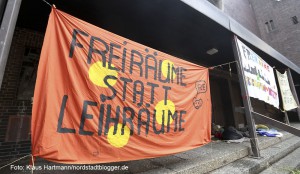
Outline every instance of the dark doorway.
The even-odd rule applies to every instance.
[[[229,87],[227,79],[218,78],[214,77],[210,77],[211,92],[212,91],[211,95],[212,101],[212,123],[223,126],[227,127],[230,126],[235,126],[234,116],[232,108],[232,103],[230,95]]]

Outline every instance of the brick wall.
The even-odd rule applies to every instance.
[[[300,67],[300,5],[300,0],[283,0],[279,1],[271,0],[250,0],[251,3],[255,12],[260,32],[261,32],[261,38],[274,48],[292,61]],[[273,20],[274,26],[274,30],[268,31],[265,23],[271,20]],[[299,21],[299,24],[294,24],[291,18],[296,15]]]
[[[16,140],[15,142],[11,142],[7,141],[7,133],[9,121],[9,117],[30,117],[32,108],[30,100],[17,100],[18,89],[20,81],[20,74],[22,66],[24,54],[26,47],[41,48],[43,40],[44,34],[29,30],[26,29],[16,28],[13,38],[11,47],[7,63],[0,93],[0,161],[24,155],[30,153],[30,140],[22,141]],[[16,130],[17,132],[17,128],[12,128]]]
[[[242,25],[257,36],[260,37],[260,31],[259,31],[256,19],[252,6],[249,1],[250,0],[223,0],[223,11]]]
[[[259,31],[256,19],[252,6],[249,1],[250,0],[207,0],[210,2],[220,9],[221,10],[226,14],[228,15],[238,22],[250,31],[259,37],[260,37],[260,31]]]

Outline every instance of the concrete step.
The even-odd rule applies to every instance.
[[[292,170],[296,169],[300,169],[300,148],[296,149],[296,150],[289,154],[285,157],[281,159],[277,162],[268,167],[268,168],[260,173],[261,174],[287,174],[291,173]]]
[[[292,152],[296,149],[300,147],[300,138],[298,137],[293,136],[288,139],[279,143],[273,145],[265,149],[261,150],[261,156],[263,156],[259,159],[254,159],[250,157],[246,157],[235,161],[223,167],[217,169],[209,173],[212,174],[224,174],[231,173],[229,174],[252,173],[258,173],[262,171],[268,167],[272,164],[278,161],[286,156]],[[299,158],[298,156],[298,160],[299,162]]]
[[[251,150],[249,140],[238,144],[233,143],[229,144],[223,141],[214,141],[204,146],[188,151],[168,156],[157,158],[132,161],[112,163],[100,164],[106,166],[128,166],[128,171],[115,171],[112,173],[181,173],[207,173],[212,171],[212,173],[257,173],[274,163],[299,147],[300,147],[300,139],[289,133],[283,131],[279,131],[283,133],[283,137],[280,138],[276,137],[258,137],[259,145],[263,158],[258,160],[249,158]],[[51,165],[61,165],[63,164],[54,163],[38,158],[35,164],[36,166]],[[0,173],[18,173],[21,171],[11,171],[8,166],[0,171]],[[14,165],[25,165],[29,163],[27,158],[26,160],[19,161]],[[35,171],[36,174],[43,173],[46,171]],[[84,171],[84,173],[95,173],[95,171]],[[101,171],[101,173],[111,173],[111,171]],[[82,171],[75,171],[71,173],[82,173]],[[293,126],[300,128],[300,123]],[[58,173],[68,173],[68,171]],[[240,169],[238,166],[244,167]]]
[[[137,170],[132,173],[140,173],[138,172],[147,173],[206,173],[216,169],[220,168],[229,164],[235,161],[243,158],[250,155],[251,150],[249,140],[239,144],[229,144],[225,142],[221,141],[216,141],[202,147],[192,150],[167,157],[157,158],[149,160],[154,162],[160,166],[149,170]],[[283,137],[277,138],[279,137],[258,137],[259,141],[259,145],[260,149],[265,149],[273,145],[284,142],[292,138],[295,138],[295,136],[289,133],[283,131],[279,131],[283,133]],[[176,163],[170,161],[174,160],[174,157],[179,157],[180,160],[177,159]],[[298,123],[295,127],[300,127]]]

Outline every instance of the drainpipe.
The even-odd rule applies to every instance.
[[[1,89],[3,78],[8,57],[14,31],[18,15],[21,3],[22,0],[7,0],[6,8],[5,9],[2,20],[1,24],[0,33],[0,89]],[[4,0],[1,0],[1,4],[2,2]]]

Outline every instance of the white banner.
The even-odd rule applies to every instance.
[[[240,53],[242,63],[246,82],[247,84],[248,94],[249,92],[250,97],[256,98],[274,106],[279,109],[279,103],[278,92],[275,79],[273,68],[247,46],[237,39],[239,53]]]
[[[284,110],[287,111],[294,109],[298,107],[293,95],[291,91],[286,70],[284,74],[282,74],[276,70],[276,72],[279,84],[280,90],[282,96],[283,106]]]

